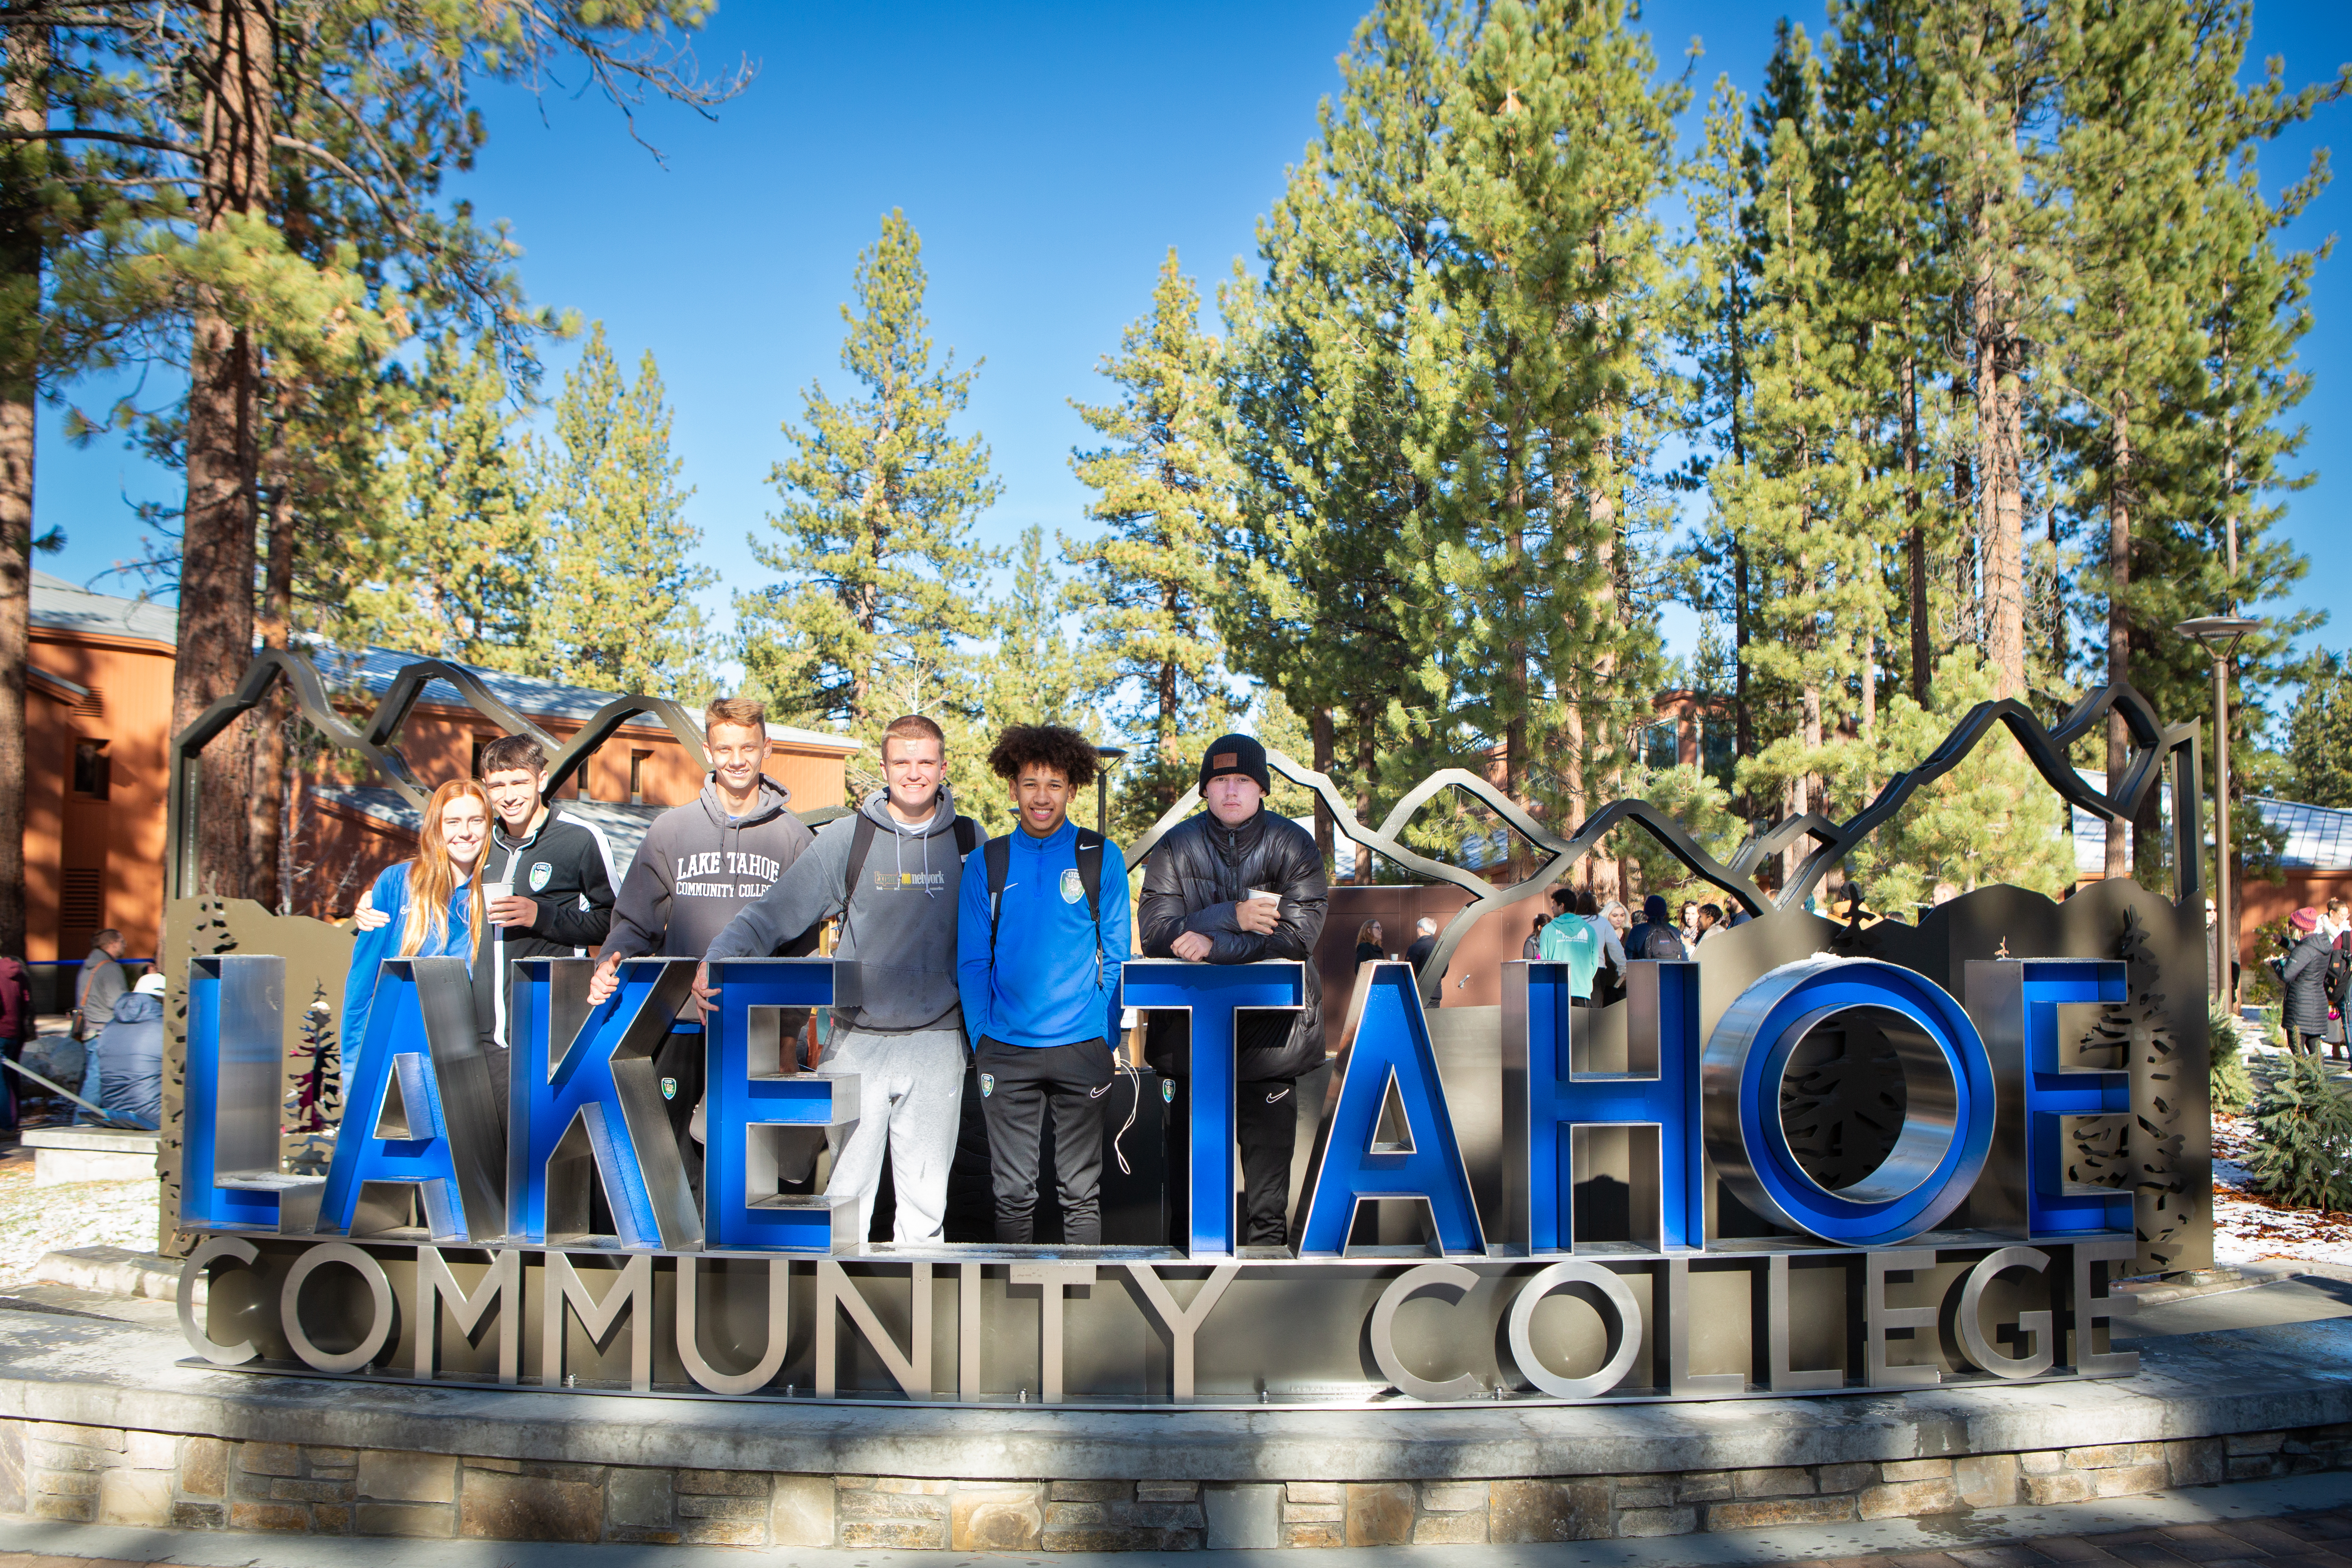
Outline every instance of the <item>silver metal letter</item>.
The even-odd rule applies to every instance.
[[[2004,1269],[2021,1268],[2046,1274],[2050,1259],[2046,1252],[2029,1247],[2009,1247],[1993,1251],[1976,1264],[1965,1278],[1955,1323],[1964,1351],[1970,1363],[1999,1378],[2016,1379],[2031,1377],[2047,1370],[2054,1360],[2053,1314],[2047,1310],[2020,1311],[2018,1319],[2019,1332],[2034,1335],[2034,1351],[2030,1356],[2010,1357],[1995,1348],[1980,1320],[1984,1289]]]
[[[2091,1294],[2090,1269],[2094,1262],[2127,1262],[2137,1258],[2137,1239],[2127,1237],[2105,1240],[2076,1242],[2073,1247],[2073,1309],[2074,1322],[2074,1362],[2077,1373],[2085,1377],[2126,1376],[2137,1373],[2140,1358],[2137,1352],[2094,1353],[2091,1349],[2095,1323],[2135,1309],[2139,1304],[2131,1299]]]
[[[766,1385],[781,1367],[788,1351],[790,1261],[783,1257],[768,1259],[767,1337],[763,1352],[755,1366],[741,1374],[719,1373],[701,1353],[698,1342],[698,1259],[682,1255],[677,1261],[676,1333],[678,1353],[690,1377],[698,1385],[711,1393],[738,1395],[751,1393]]]
[[[563,1384],[566,1343],[565,1317],[567,1301],[593,1342],[601,1343],[611,1333],[625,1309],[630,1319],[632,1390],[650,1392],[653,1335],[653,1273],[651,1254],[636,1254],[620,1269],[600,1302],[593,1298],[563,1252],[544,1252],[541,1384],[553,1388]]]
[[[414,1365],[416,1376],[430,1381],[436,1374],[441,1324],[441,1304],[446,1301],[460,1332],[468,1336],[477,1332],[486,1314],[495,1306],[499,1312],[499,1382],[506,1385],[519,1382],[522,1300],[520,1251],[496,1251],[477,1291],[469,1295],[460,1286],[437,1247],[418,1246],[415,1286],[415,1339]]]
[[[1152,1264],[1129,1263],[1127,1270],[1170,1334],[1171,1356],[1171,1395],[1180,1402],[1193,1398],[1195,1391],[1195,1338],[1200,1328],[1239,1271],[1238,1264],[1219,1265],[1201,1284],[1189,1307],[1179,1307],[1167,1283],[1160,1279]]]
[[[828,1258],[816,1259],[815,1381],[818,1398],[835,1398],[837,1375],[837,1309],[845,1312],[909,1399],[927,1400],[932,1396],[931,1370],[932,1264],[911,1264],[911,1318],[908,1352],[900,1352],[861,1291],[849,1279],[840,1263]]]
[[[1665,1259],[1664,1273],[1669,1393],[1675,1397],[1708,1397],[1746,1393],[1748,1375],[1738,1372],[1694,1375],[1689,1370],[1689,1258],[1677,1257]]]
[[[178,1316],[184,1337],[194,1351],[214,1364],[231,1366],[254,1359],[259,1352],[249,1340],[226,1346],[212,1340],[195,1321],[194,1297],[196,1287],[205,1281],[209,1265],[221,1258],[232,1258],[249,1267],[257,1260],[258,1249],[250,1242],[236,1237],[217,1237],[203,1241],[185,1261],[176,1289]]]
[[[375,1258],[349,1242],[333,1242],[308,1248],[296,1259],[280,1290],[280,1325],[297,1355],[309,1366],[322,1373],[340,1373],[365,1369],[390,1337],[395,1323],[394,1298],[389,1279]],[[299,1298],[304,1284],[312,1271],[329,1263],[341,1263],[357,1271],[369,1287],[372,1298],[372,1321],[368,1331],[352,1350],[337,1355],[320,1352],[303,1329],[299,1316]]]
[[[1894,1309],[1885,1304],[1886,1276],[1890,1272],[1913,1271],[1916,1276],[1930,1273],[1937,1260],[1934,1249],[1926,1248],[1887,1252],[1871,1251],[1865,1256],[1864,1316],[1865,1386],[1872,1388],[1928,1386],[1940,1383],[1940,1370],[1931,1365],[1888,1366],[1885,1342],[1891,1329],[1935,1331],[1938,1315],[1937,1303],[1916,1308]]]
[[[1445,1287],[1463,1294],[1477,1283],[1478,1276],[1467,1268],[1447,1262],[1433,1262],[1408,1268],[1386,1287],[1370,1317],[1369,1334],[1370,1348],[1381,1371],[1399,1391],[1421,1401],[1433,1402],[1470,1398],[1481,1391],[1477,1376],[1466,1373],[1443,1382],[1423,1379],[1408,1371],[1395,1347],[1393,1321],[1397,1310],[1406,1300],[1422,1289]]]
[[[1009,1270],[1010,1284],[1038,1284],[1041,1288],[1040,1342],[1041,1398],[1048,1405],[1064,1402],[1064,1303],[1066,1288],[1076,1285],[1093,1285],[1098,1277],[1096,1265],[1013,1264]]]
[[[1769,1257],[1767,1277],[1768,1387],[1774,1392],[1793,1392],[1842,1387],[1845,1375],[1840,1368],[1792,1369],[1790,1342],[1790,1259],[1786,1254],[1773,1254]]]
[[[1623,1379],[1639,1353],[1643,1324],[1639,1303],[1621,1276],[1597,1263],[1573,1259],[1550,1265],[1529,1279],[1514,1300],[1507,1319],[1507,1344],[1519,1373],[1539,1391],[1562,1399],[1587,1399],[1607,1393]],[[1595,1286],[1615,1312],[1617,1350],[1596,1373],[1580,1378],[1561,1376],[1544,1367],[1532,1346],[1530,1331],[1534,1310],[1546,1295],[1574,1282]]]

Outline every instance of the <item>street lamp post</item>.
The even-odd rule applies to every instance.
[[[1108,771],[1127,754],[1124,748],[1097,746],[1096,750],[1098,764],[1097,775],[1097,832],[1108,838],[1108,804],[1107,783]]]
[[[2211,654],[2216,740],[2213,773],[2216,858],[2215,987],[2232,1017],[2238,1006],[2234,975],[2237,947],[2229,866],[2229,780],[2227,665],[2242,637],[2262,626],[2260,620],[2234,616],[2210,616],[2179,622],[2173,630],[2200,642]]]

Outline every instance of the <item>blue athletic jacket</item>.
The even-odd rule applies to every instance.
[[[1116,843],[1102,847],[1099,935],[1091,917],[1076,860],[1076,827],[1068,821],[1043,841],[1016,826],[1009,835],[1010,855],[992,956],[990,897],[984,849],[974,853],[966,865],[959,896],[958,975],[964,1026],[974,1047],[984,1037],[1024,1047],[1047,1047],[1117,1035],[1118,975],[1131,942],[1126,866]]]
[[[345,991],[340,1048],[347,1069],[362,1047],[383,961],[397,957],[408,904],[410,862],[401,862],[385,868],[376,879],[364,903],[390,914],[390,923],[373,931],[357,931]],[[467,959],[470,972],[476,946],[470,926],[472,885],[470,879],[454,889],[447,912],[447,933],[442,945],[414,956],[456,956]]]

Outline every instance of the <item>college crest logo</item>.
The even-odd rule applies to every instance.
[[[980,1078],[981,1090],[984,1099],[992,1096],[994,1084],[993,1075],[989,1073],[981,1073]]]
[[[675,1100],[678,1081],[673,1077],[662,1077],[659,1081],[660,1093],[665,1101]]]
[[[542,861],[533,864],[529,876],[529,886],[534,893],[543,891],[551,880],[552,868],[551,863]]]
[[[1084,883],[1079,872],[1074,868],[1063,870],[1060,879],[1060,893],[1066,903],[1075,904],[1084,897]]]
[[[1163,1079],[1160,1086],[1163,1103],[1172,1104],[1174,1094],[1174,1082],[1171,1079]]]

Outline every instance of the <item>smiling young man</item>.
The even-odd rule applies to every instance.
[[[558,803],[544,799],[547,761],[543,748],[526,736],[508,735],[484,745],[478,766],[495,816],[483,874],[487,889],[504,886],[508,894],[489,900],[474,962],[477,1022],[484,1042],[502,1124],[507,1113],[509,1023],[513,1015],[514,960],[587,955],[604,942],[611,924],[615,889],[609,842],[595,825],[565,815]]]
[[[945,739],[939,724],[922,715],[906,715],[887,725],[880,745],[886,788],[869,794],[856,812],[824,825],[808,853],[707,942],[695,984],[698,1006],[712,1004],[707,963],[728,958],[767,955],[785,934],[813,928],[830,916],[843,917],[833,956],[860,965],[861,1004],[837,1008],[820,1071],[860,1078],[861,1117],[837,1149],[826,1192],[857,1198],[857,1237],[868,1237],[886,1149],[891,1163],[895,1200],[893,1237],[900,1245],[940,1243],[962,1099],[965,1057],[956,980],[956,911],[963,859],[982,840],[978,824],[957,815],[945,781]]]
[[[1067,821],[1068,800],[1093,781],[1097,767],[1094,745],[1075,730],[1058,726],[1013,726],[1003,733],[988,758],[992,771],[1007,783],[1016,813],[1016,830],[988,843],[983,875],[964,879],[958,939],[960,984],[965,1024],[973,1039],[988,1131],[999,1243],[1033,1242],[1044,1121],[1051,1110],[1064,1245],[1099,1245],[1104,1100],[1117,1070],[1108,1041],[1116,1030],[1118,976],[1131,942],[1124,862],[1118,847]]]
[[[699,957],[739,912],[762,897],[803,856],[814,839],[809,828],[789,811],[790,793],[761,772],[771,747],[761,702],[740,697],[714,700],[706,710],[705,743],[711,771],[696,802],[668,810],[654,820],[621,887],[588,994],[597,1003],[613,994],[622,960],[649,954]],[[700,1104],[704,1073],[703,1039],[696,1013],[689,1007],[656,1058],[683,1150],[692,1112]],[[817,934],[813,921],[773,936],[758,956],[801,955],[814,951]]]
[[[1198,780],[1206,810],[1171,828],[1148,858],[1140,906],[1141,950],[1146,955],[1223,964],[1277,959],[1305,961],[1306,1006],[1297,1013],[1249,1012],[1236,1019],[1236,1122],[1244,1188],[1244,1246],[1279,1247],[1286,1243],[1286,1207],[1298,1117],[1294,1084],[1325,1061],[1317,948],[1328,911],[1328,879],[1314,837],[1299,825],[1264,809],[1271,781],[1264,747],[1251,737],[1232,733],[1211,742],[1202,758]],[[1189,1123],[1190,1016],[1160,1011],[1150,1016],[1146,1034],[1147,1059],[1176,1089],[1174,1128]],[[1171,1237],[1187,1236],[1190,1217],[1184,1211],[1186,1139],[1170,1139]]]

